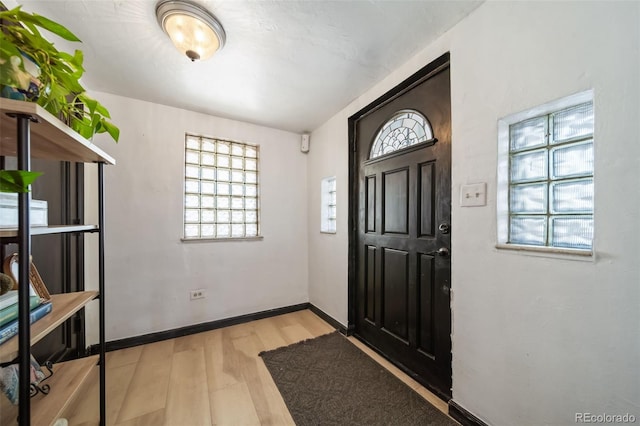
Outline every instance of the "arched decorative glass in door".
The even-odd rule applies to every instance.
[[[402,110],[395,113],[379,130],[374,140],[371,150],[369,158],[372,159],[406,148],[410,146],[425,142],[433,139],[433,132],[427,119],[419,112],[415,110]]]

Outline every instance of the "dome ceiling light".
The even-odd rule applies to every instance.
[[[226,34],[221,24],[212,14],[202,7],[194,3],[183,0],[165,0],[159,2],[156,7],[156,14],[159,25],[170,38],[177,49],[184,54],[192,61],[208,59],[218,50],[224,46],[226,39]]]

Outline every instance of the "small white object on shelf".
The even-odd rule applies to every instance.
[[[0,193],[0,228],[18,228],[18,194],[12,193]],[[31,200],[30,207],[30,216],[31,226],[37,227],[48,226],[48,205],[47,201],[39,200]]]

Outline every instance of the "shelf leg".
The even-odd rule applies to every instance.
[[[105,261],[105,244],[104,240],[105,214],[104,189],[104,163],[98,163],[98,199],[99,221],[99,318],[99,337],[100,359],[99,369],[100,375],[100,426],[106,425],[106,370],[105,347]]]
[[[30,282],[29,274],[30,270],[31,239],[30,222],[30,203],[31,193],[19,193],[18,200],[19,224],[18,238],[19,246],[18,252],[19,258],[19,269],[18,273],[19,289],[18,294],[19,328],[18,332],[19,356],[19,425],[30,425],[30,316],[29,296]],[[17,114],[17,149],[18,169],[30,172],[30,116]]]

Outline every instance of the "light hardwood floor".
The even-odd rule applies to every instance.
[[[262,351],[272,349],[332,332],[333,328],[309,310],[305,310],[234,326],[107,353],[107,424],[122,426],[147,425],[153,426],[230,425],[293,425],[293,421],[270,375],[258,354]],[[98,386],[91,386],[65,412],[70,425],[95,425],[95,404],[86,401],[97,401]],[[350,340],[446,414],[448,405],[355,339]]]

